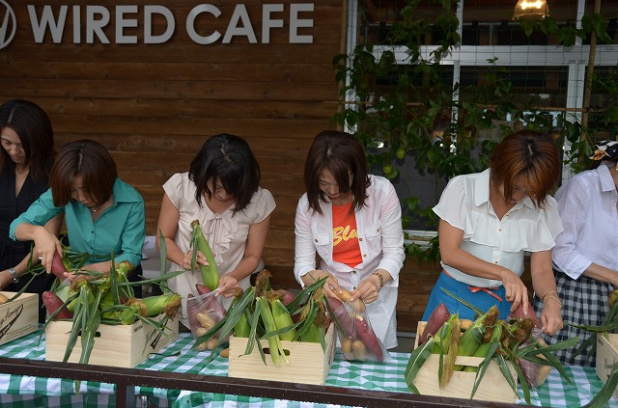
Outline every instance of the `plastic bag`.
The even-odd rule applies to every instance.
[[[542,365],[521,358],[518,362],[524,377],[530,388],[533,389],[542,385],[545,381],[552,367],[551,365]],[[547,346],[547,345],[541,336],[541,330],[536,326],[532,331],[530,338],[533,338],[543,346]],[[532,342],[529,340],[520,345],[519,348],[525,347]]]
[[[339,299],[333,298],[327,298],[332,314],[331,318],[334,322],[335,326],[341,346],[341,351],[345,360],[367,362],[383,362],[391,359],[389,354],[373,330],[367,315],[366,310],[361,311],[353,308],[347,303],[343,303]]]
[[[196,346],[199,351],[208,350],[213,350],[219,345],[228,339],[219,339],[218,331],[212,332],[212,328],[224,318],[225,314],[225,310],[221,302],[220,297],[215,297],[213,292],[207,294],[195,296],[189,295],[187,301],[187,311],[190,329],[194,339],[196,340],[201,337],[208,334],[201,343]]]

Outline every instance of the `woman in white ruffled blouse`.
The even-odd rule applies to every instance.
[[[560,164],[557,146],[551,138],[528,130],[523,130],[505,137],[493,152],[489,168],[483,172],[454,177],[444,190],[439,202],[433,209],[440,218],[438,229],[442,271],[432,292],[423,319],[427,320],[436,306],[443,301],[451,313],[458,312],[461,318],[474,319],[474,312],[444,292],[443,288],[486,312],[492,305],[498,305],[502,319],[521,305],[528,312],[530,303],[527,288],[520,277],[524,270],[524,253],[529,252],[533,288],[537,296],[546,302],[541,318],[542,331],[550,335],[562,328],[561,305],[556,295],[556,287],[552,270],[551,248],[555,245],[555,238],[562,230],[556,202],[549,194],[559,177]]]
[[[186,270],[187,272],[168,281],[170,288],[183,296],[183,315],[181,321],[187,326],[185,300],[189,293],[197,295],[195,284],[202,283],[199,270],[191,271],[191,260],[193,255],[190,245],[193,220],[198,220],[214,254],[220,276],[217,293],[227,298],[224,304],[228,307],[237,286],[244,289],[250,286],[250,275],[261,267],[261,258],[270,222],[270,216],[275,207],[274,198],[268,190],[260,188],[260,168],[246,141],[238,136],[226,134],[219,134],[208,139],[191,163],[189,172],[174,174],[163,186],[165,191],[158,221],[158,228],[165,238],[167,249],[167,258],[171,263],[170,271]],[[198,252],[197,263],[208,265],[204,254]]]

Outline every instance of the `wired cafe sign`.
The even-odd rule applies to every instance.
[[[34,42],[42,43],[48,35],[54,44],[70,42],[77,44],[136,44],[140,41],[145,44],[161,44],[170,41],[176,31],[176,16],[169,8],[159,5],[118,5],[109,7],[97,5],[27,5],[18,0],[12,3],[21,7],[26,6]],[[261,8],[261,21],[252,21],[244,4],[236,4],[231,12],[226,15],[217,7],[211,4],[199,4],[192,8],[186,16],[177,16],[185,20],[184,28],[192,41],[200,45],[207,45],[217,43],[229,44],[235,37],[243,37],[252,44],[269,44],[272,30],[285,30],[290,44],[313,44],[313,36],[307,33],[314,25],[313,15],[314,3],[274,3],[257,5]],[[5,48],[13,41],[17,28],[15,11],[6,0],[0,0],[0,49]],[[227,26],[224,31],[199,29],[199,19],[214,19],[226,22]],[[134,34],[136,29],[140,29],[140,24],[143,34],[141,38]],[[155,19],[165,22],[162,27],[159,23],[155,29],[153,22]],[[113,35],[106,34],[104,30],[109,27],[113,27]],[[65,27],[72,32],[65,35]]]

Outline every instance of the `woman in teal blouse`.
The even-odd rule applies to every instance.
[[[50,178],[50,188],[21,215],[10,224],[10,238],[22,241],[32,240],[44,267],[50,273],[54,252],[62,253],[62,247],[57,237],[43,228],[46,222],[57,215],[64,213],[70,246],[73,251],[91,254],[86,270],[102,272],[109,271],[111,266],[111,255],[113,250],[115,263],[127,260],[137,268],[132,275],[133,280],[141,274],[140,264],[145,234],[145,209],[143,199],[138,191],[118,178],[116,165],[109,153],[101,144],[91,140],[82,140],[65,144],[60,151],[53,166]],[[137,297],[141,296],[141,288],[137,286],[135,291]]]

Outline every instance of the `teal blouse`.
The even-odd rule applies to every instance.
[[[110,260],[113,251],[117,263],[126,260],[136,266],[140,265],[145,237],[145,208],[143,198],[137,190],[117,177],[113,187],[114,204],[110,207],[104,210],[94,223],[87,207],[75,200],[71,200],[68,204],[62,207],[54,207],[51,188],[44,193],[23,213],[11,223],[9,233],[11,239],[15,240],[15,230],[18,225],[24,222],[34,225],[42,226],[48,221],[59,214],[64,213],[71,250],[91,254],[88,264]]]

